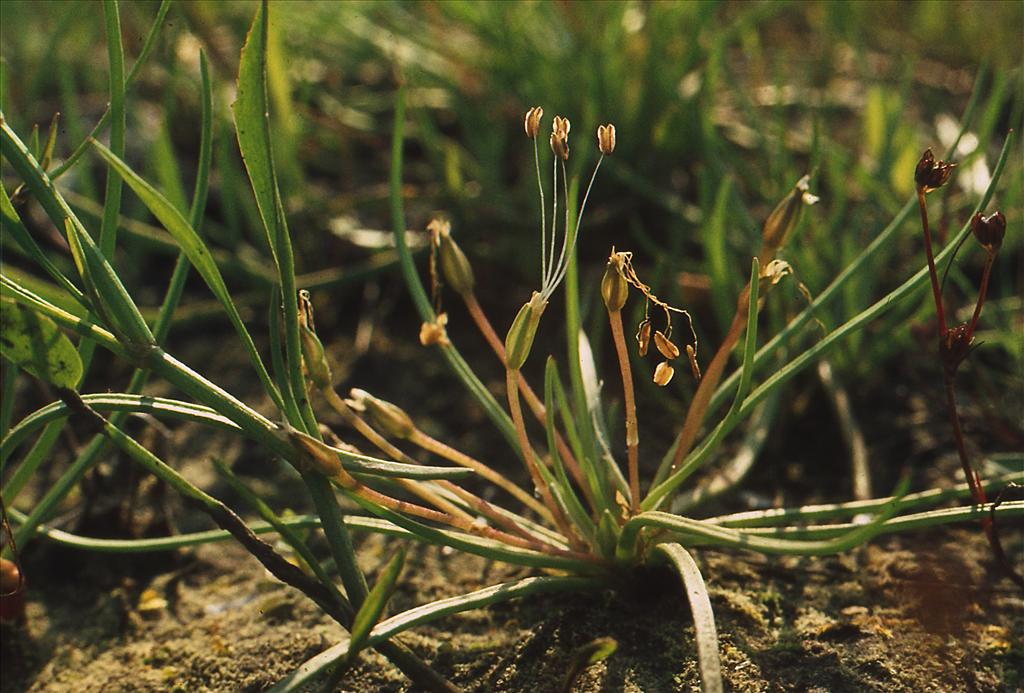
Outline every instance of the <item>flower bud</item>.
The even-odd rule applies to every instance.
[[[651,337],[651,324],[648,319],[644,319],[638,327],[638,330],[635,337],[638,344],[638,352],[640,357],[645,357],[648,351]]]
[[[601,153],[605,155],[611,155],[614,151],[616,144],[616,132],[614,124],[608,123],[609,124],[597,126],[597,137],[598,147]]]
[[[507,368],[518,371],[525,362],[531,350],[541,316],[547,305],[547,301],[538,292],[534,292],[530,300],[521,308],[508,332],[505,341]]]
[[[931,148],[925,150],[915,169],[915,182],[919,191],[926,193],[930,192],[943,186],[950,178],[952,170],[957,164],[934,159]]]
[[[660,331],[654,331],[654,341],[658,350],[665,358],[670,360],[678,357],[680,352],[677,346],[667,337]]]
[[[674,368],[666,361],[662,361],[656,367],[653,378],[653,382],[657,385],[663,387],[667,385],[671,380],[674,374]]]
[[[444,222],[440,229],[439,258],[442,272],[450,287],[460,295],[464,295],[472,292],[475,282],[472,269],[467,258],[461,249],[450,235],[450,226],[449,222]]]
[[[998,211],[986,217],[977,212],[971,220],[971,228],[976,240],[991,254],[995,254],[1000,249],[1006,230],[1006,217]]]
[[[536,106],[528,110],[524,118],[524,127],[527,137],[534,140],[538,137],[541,119],[543,115],[543,108]]]
[[[560,116],[555,116],[552,126],[552,133],[550,139],[550,144],[553,152],[564,161],[568,159],[569,153],[568,135],[571,127],[571,124],[569,120]]]
[[[764,245],[768,255],[772,254],[779,248],[783,246],[789,235],[798,223],[803,207],[813,205],[818,201],[818,197],[809,192],[809,176],[805,175],[796,184],[789,194],[779,202],[764,224],[762,233]]]
[[[434,321],[422,323],[419,335],[420,343],[424,346],[448,346],[450,343],[446,334],[447,314],[442,312],[436,315]]]
[[[618,254],[613,253],[609,259],[601,283],[601,295],[609,312],[617,312],[621,310],[628,298],[628,285],[622,273],[621,266],[621,261]]]
[[[353,399],[361,405],[376,427],[382,429],[390,436],[401,439],[408,439],[417,428],[407,413],[395,404],[380,399],[363,390],[357,389],[352,389],[350,395]]]

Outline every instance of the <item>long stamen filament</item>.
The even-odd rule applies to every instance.
[[[545,196],[542,181],[539,159],[539,151],[536,137],[534,140],[535,167],[539,194],[540,198],[540,209],[542,226],[541,231],[541,237],[542,243],[541,248],[542,270],[542,283],[546,277],[548,272],[546,255],[545,251],[547,242]]]

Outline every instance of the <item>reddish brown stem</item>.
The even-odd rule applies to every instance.
[[[986,496],[978,474],[971,465],[966,448],[956,401],[952,376],[944,371],[944,384],[948,413],[955,443],[966,480],[970,488],[973,502],[978,505],[985,504]]]
[[[676,470],[691,449],[706,415],[709,402],[721,378],[729,358],[745,327],[745,320],[743,316],[746,312],[746,306],[749,295],[749,285],[740,294],[736,315],[721,345],[712,359],[699,383],[687,413],[682,430],[677,438],[676,451],[672,462],[671,471]]]
[[[919,208],[922,224],[929,275],[933,293],[940,335],[945,335],[948,330],[937,272],[932,247],[931,231],[929,225],[924,190],[919,188],[917,194]]]
[[[526,430],[519,399],[519,393],[517,385],[519,374],[518,370],[506,369],[506,385],[508,402],[511,416],[516,429],[523,460],[537,491],[545,505],[550,511],[558,528],[572,543],[577,544],[579,540],[554,498],[550,489],[544,481],[540,473]]]
[[[472,293],[465,293],[462,297],[469,313],[474,322],[503,365],[506,365],[504,344],[496,332]],[[591,508],[595,507],[589,486],[574,455],[561,433],[556,429],[555,434],[556,447],[570,473],[583,492]],[[518,378],[519,389],[536,419],[542,424],[546,424],[546,408],[520,371]]]
[[[987,295],[987,290],[995,257],[995,252],[989,252],[987,255],[980,284],[977,302],[968,328],[967,335],[968,343],[972,339]]]
[[[619,364],[620,372],[623,384],[627,451],[631,509],[634,514],[638,511],[640,502],[638,456],[638,425],[632,375],[623,329],[621,314],[619,310],[613,311],[609,310],[608,315]]]

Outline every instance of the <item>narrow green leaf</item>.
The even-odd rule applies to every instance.
[[[706,586],[696,563],[690,554],[680,544],[661,544],[656,547],[671,563],[682,579],[694,620],[698,659],[701,676],[703,693],[720,693],[724,690],[718,648],[718,639],[714,616]]]
[[[4,298],[0,300],[0,322],[3,326],[0,336],[0,352],[7,360],[35,376],[58,387],[75,388],[83,370],[82,362],[75,347],[52,320],[10,299]]]
[[[283,410],[295,426],[315,437],[319,437],[319,429],[307,397],[301,365],[301,354],[296,300],[297,290],[295,279],[294,256],[274,163],[267,92],[267,59],[269,24],[269,4],[264,0],[259,5],[242,51],[237,85],[238,97],[233,107],[238,142],[274,260],[283,299],[284,315],[285,356],[290,387],[281,390],[288,404]]]
[[[279,263],[278,253],[281,234],[278,211],[279,197],[274,168],[268,118],[269,108],[266,83],[267,43],[268,24],[266,3],[260,2],[241,54],[237,84],[237,98],[232,107],[235,120],[237,138],[267,237],[267,242],[276,263]]]
[[[353,659],[363,647],[372,628],[377,624],[392,593],[405,561],[405,550],[400,548],[391,559],[382,571],[380,576],[356,614],[350,632],[350,643],[348,657]]]
[[[229,319],[242,339],[250,358],[264,387],[280,408],[284,408],[278,391],[268,374],[249,332],[246,328],[207,245],[180,212],[170,201],[134,172],[129,166],[100,143],[94,141],[93,145],[110,166],[124,179],[150,211],[173,237],[214,294],[224,307]]]
[[[155,344],[155,339],[137,306],[125,288],[116,272],[88,233],[77,227],[72,219],[67,218],[64,225],[68,242],[94,308],[107,323],[109,328],[117,334],[127,346],[138,347]]]

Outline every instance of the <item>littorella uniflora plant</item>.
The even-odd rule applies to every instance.
[[[549,139],[552,156],[552,183],[544,188],[539,147],[543,110],[535,106],[524,117],[524,132],[533,143],[541,214],[541,284],[520,309],[502,340],[476,297],[476,279],[469,259],[457,244],[449,221],[431,220],[430,299],[419,280],[405,245],[398,174],[392,176],[397,244],[404,257],[403,271],[423,316],[425,328],[452,320],[442,309],[442,283],[459,295],[470,317],[506,369],[507,414],[481,387],[448,338],[432,341],[519,453],[534,493],[529,493],[503,475],[498,486],[523,505],[516,510],[495,499],[488,509],[525,542],[523,553],[498,535],[478,552],[493,558],[539,566],[532,551],[562,560],[558,566],[606,585],[619,574],[650,563],[668,561],[683,577],[695,619],[699,659],[705,690],[722,690],[713,617],[701,575],[689,551],[694,547],[732,547],[769,553],[819,555],[848,550],[879,534],[936,525],[956,519],[980,518],[988,511],[1007,516],[1024,513],[1024,503],[920,511],[924,505],[971,493],[969,486],[907,494],[905,480],[891,497],[819,507],[764,511],[698,519],[666,512],[684,481],[713,458],[723,441],[764,399],[840,337],[854,331],[923,284],[919,274],[783,365],[756,387],[758,315],[766,294],[793,270],[780,255],[799,224],[803,208],[816,202],[807,176],[800,179],[764,221],[761,252],[752,259],[750,280],[736,298],[736,315],[719,348],[702,370],[691,314],[664,301],[636,274],[632,253],[611,250],[600,287],[619,364],[624,408],[625,460],[620,464],[604,428],[597,375],[574,308],[577,299],[567,290],[568,332],[578,337],[569,350],[579,358],[579,369],[570,364],[570,387],[566,389],[553,358],[547,360],[542,398],[522,373],[553,295],[573,268],[583,215],[600,162],[614,151],[616,134],[613,124],[599,126],[596,136],[599,155],[575,217],[570,211],[570,186],[567,174],[569,119],[555,117]],[[672,363],[685,353],[698,386],[676,440],[663,456],[652,482],[642,484],[640,435],[629,349],[646,356],[652,342],[660,358],[653,377],[658,385],[666,385],[674,370]],[[347,400],[381,433],[487,475],[483,463],[425,436],[408,412],[359,389]],[[621,315],[632,294],[646,306],[631,348]],[[403,103],[400,97],[395,127],[394,171],[400,171]],[[544,431],[545,451],[531,437],[521,398]],[[689,337],[679,346],[673,335],[673,315],[686,317]],[[732,404],[708,431],[703,428],[706,415],[731,396]],[[728,378],[723,377],[731,354],[738,346],[742,365]],[[821,299],[816,299],[788,327],[805,323]],[[397,461],[408,461],[403,452],[380,448]],[[821,519],[839,520],[829,526],[803,523]],[[494,522],[477,511],[477,523]],[[422,534],[423,528],[405,524],[413,534]],[[865,523],[859,517],[866,512],[874,515]]]
[[[796,333],[851,274],[846,271],[759,351],[758,316],[765,295],[789,270],[780,254],[812,197],[807,177],[798,181],[764,222],[761,251],[751,261],[749,281],[736,297],[736,314],[718,349],[703,365],[690,315],[662,300],[638,277],[630,252],[611,251],[601,287],[618,360],[624,401],[625,451],[606,434],[599,376],[580,324],[576,261],[581,223],[597,170],[616,147],[617,130],[609,123],[596,128],[598,157],[577,213],[567,171],[570,122],[559,115],[551,129],[552,183],[546,191],[539,161],[543,111],[534,107],[524,117],[525,134],[533,141],[541,214],[540,280],[502,340],[477,300],[472,266],[444,220],[430,223],[432,296],[424,289],[407,246],[401,190],[404,92],[397,96],[392,157],[391,203],[401,267],[424,323],[419,338],[446,359],[524,463],[529,489],[488,459],[477,459],[423,432],[413,413],[361,389],[340,394],[314,319],[312,299],[296,281],[287,217],[276,182],[266,91],[268,7],[261,3],[242,54],[234,114],[238,139],[270,250],[277,292],[270,306],[272,370],[267,368],[200,232],[210,159],[202,156],[194,200],[187,216],[124,162],[124,89],[116,2],[104,2],[112,63],[110,145],[82,142],[108,165],[111,174],[97,241],[63,196],[43,158],[0,117],[0,152],[74,252],[72,277],[48,260],[5,191],[0,197],[3,226],[49,278],[48,288],[67,300],[59,306],[5,271],[0,282],[5,330],[4,357],[54,386],[59,399],[22,419],[0,442],[0,461],[8,464],[24,442],[71,417],[86,424],[93,440],[41,501],[21,513],[14,503],[43,460],[30,450],[2,489],[19,547],[38,535],[95,551],[149,551],[234,537],[281,580],[297,588],[346,629],[350,636],[303,665],[273,690],[294,691],[329,667],[335,682],[367,646],[379,649],[422,689],[451,692],[455,688],[411,653],[396,636],[411,628],[451,614],[533,594],[607,589],[638,568],[665,561],[680,573],[694,617],[699,665],[705,691],[723,690],[716,631],[706,588],[691,551],[696,548],[742,549],[772,554],[817,555],[847,550],[881,534],[973,519],[1024,516],[1024,502],[928,509],[944,500],[969,495],[973,486],[906,494],[904,484],[891,497],[822,506],[696,518],[667,512],[686,480],[721,453],[721,442],[791,378],[840,340],[925,286],[923,271],[780,365],[755,383],[779,343]],[[128,411],[185,420],[252,440],[302,478],[317,515],[283,519],[223,465],[217,470],[263,521],[249,525],[224,503],[197,487],[123,430],[121,422]],[[114,542],[54,531],[41,524],[109,444],[216,521],[221,531]],[[398,551],[370,586],[356,562],[349,531],[378,532],[411,541],[438,544],[539,572],[385,617],[386,604],[402,569],[403,551]],[[164,349],[170,318],[188,272],[195,271],[221,304],[274,411],[262,414]],[[121,187],[125,183],[181,247],[181,259],[157,323],[150,328],[113,263]],[[642,440],[628,350],[646,354],[652,341],[660,358],[652,378],[666,386],[684,352],[698,384],[677,437],[659,459]],[[506,370],[507,410],[494,400],[446,334],[446,324],[461,314],[441,312],[441,279],[454,291]],[[553,358],[548,358],[540,396],[522,373],[555,291],[564,290],[569,341],[568,388]],[[126,392],[81,393],[84,360],[77,354],[100,346],[139,369]],[[322,529],[336,570],[325,567],[296,528]],[[646,304],[635,345],[627,340],[621,314],[632,298]],[[180,393],[179,398],[141,396],[139,388],[148,375],[162,378]],[[975,234],[986,248],[998,249],[998,217],[977,220]],[[287,560],[256,534],[278,533],[308,571]],[[211,87],[204,67],[203,151],[210,145]],[[325,406],[338,413],[347,429],[332,432],[319,421],[316,410]],[[496,487],[494,498],[470,490],[462,482],[472,475]],[[529,430],[521,399],[543,430],[543,447]],[[671,323],[681,315],[689,322],[688,338],[679,339]],[[992,173],[994,187],[1007,160],[1008,143]],[[354,439],[379,450],[378,458],[357,450]],[[732,352],[739,351],[740,366],[725,378]],[[409,453],[412,448],[442,464],[423,464]],[[615,647],[602,640],[591,649],[608,654]],[[344,513],[339,497],[366,514]],[[645,484],[640,471],[657,466],[653,479]],[[951,246],[934,257],[935,267],[951,255]],[[874,516],[864,524],[853,520],[865,512]],[[892,238],[898,223],[878,237]],[[705,420],[728,404],[709,426]],[[0,558],[10,561],[13,543]]]

